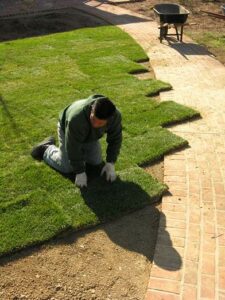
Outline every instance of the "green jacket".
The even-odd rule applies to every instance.
[[[121,116],[120,112],[116,108],[116,111],[112,118],[109,119],[106,126],[99,128],[92,128],[90,121],[90,116],[92,105],[98,98],[103,97],[102,95],[93,95],[86,99],[80,100],[73,103],[64,109],[60,114],[59,119],[60,125],[62,129],[65,134],[65,144],[66,150],[68,154],[69,161],[76,175],[85,171],[85,165],[82,152],[82,144],[96,141],[102,137],[107,132],[107,139],[106,162],[116,162],[118,156],[120,151],[122,140],[122,133]]]

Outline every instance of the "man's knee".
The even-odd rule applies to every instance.
[[[46,163],[47,164],[58,171],[62,173],[71,173],[73,170],[67,158],[60,150],[60,149],[56,147],[52,148],[54,147],[51,148],[46,150],[44,154],[43,158]]]

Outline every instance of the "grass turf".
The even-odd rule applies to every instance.
[[[0,43],[1,84],[0,107],[0,136],[1,150],[0,163],[1,167],[0,180],[0,255],[37,243],[47,240],[63,230],[70,227],[75,229],[82,228],[112,219],[151,203],[160,197],[167,187],[154,179],[141,168],[141,164],[155,160],[172,150],[187,144],[185,140],[171,133],[162,126],[191,118],[200,114],[194,110],[172,102],[159,103],[150,95],[155,95],[161,91],[171,88],[168,84],[155,80],[139,80],[131,74],[146,69],[137,62],[147,60],[146,54],[128,35],[112,25],[98,28],[81,29],[69,32]],[[54,171],[43,163],[35,162],[29,154],[33,145],[51,134],[56,135],[56,127],[59,111],[76,99],[84,98],[95,93],[105,94],[113,100],[123,114],[123,144],[117,167],[119,177],[115,183],[109,184],[102,178],[96,176],[90,181],[87,189],[82,191],[75,187],[71,180]],[[105,139],[101,147],[106,148]]]

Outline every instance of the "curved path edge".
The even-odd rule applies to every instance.
[[[169,194],[162,199],[162,210],[155,253],[145,300],[216,299],[220,300],[225,299],[225,106],[225,67],[219,62],[205,49],[186,36],[183,43],[164,41],[161,45],[158,38],[159,32],[156,22],[146,17],[118,7],[94,1],[86,3],[89,7],[87,11],[105,19],[109,22],[118,26],[134,38],[142,47],[148,55],[157,79],[169,82],[173,87],[172,91],[160,93],[161,101],[173,100],[177,102],[197,109],[203,115],[200,120],[179,125],[169,128],[172,132],[176,133],[189,141],[189,148],[171,155],[166,156],[164,160],[164,181],[169,187]]]

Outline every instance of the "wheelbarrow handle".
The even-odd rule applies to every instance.
[[[183,26],[187,26],[198,25],[197,23],[184,23]]]

